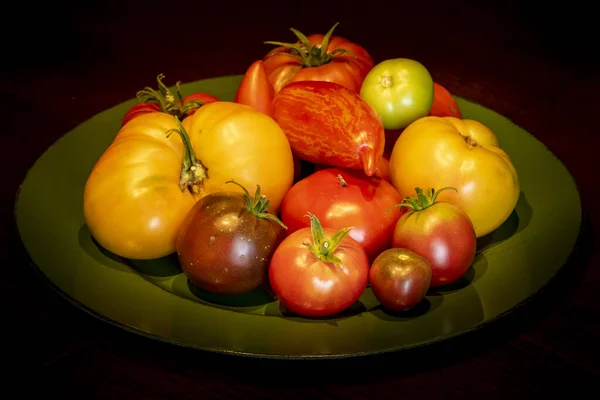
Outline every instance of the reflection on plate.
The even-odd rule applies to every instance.
[[[85,224],[82,208],[83,189],[90,170],[116,134],[125,111],[135,103],[132,99],[95,116],[65,135],[46,151],[30,169],[17,197],[15,216],[21,239],[33,263],[55,288],[78,306],[105,320],[143,335],[197,349],[262,357],[336,357],[396,351],[440,341],[477,328],[505,313],[526,300],[544,286],[564,264],[575,245],[581,224],[580,200],[575,183],[562,163],[541,143],[528,133],[495,112],[461,99],[457,99],[465,118],[477,119],[494,131],[519,172],[522,192],[515,210],[503,225],[487,236],[479,239],[476,260],[464,278],[449,287],[430,291],[421,305],[405,313],[390,313],[379,306],[370,289],[346,312],[331,318],[308,319],[290,315],[274,301],[267,288],[259,288],[248,294],[232,297],[211,295],[191,285],[181,271],[174,255],[157,260],[141,261],[124,260],[111,254],[96,244]],[[182,85],[182,92],[202,91],[209,92],[225,100],[232,100],[242,76],[231,76],[200,81]]]

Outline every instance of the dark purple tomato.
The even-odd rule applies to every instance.
[[[207,292],[217,294],[241,294],[251,291],[264,283],[268,276],[268,268],[274,251],[285,236],[285,226],[273,215],[267,212],[268,202],[261,194],[259,186],[253,200],[248,193],[228,192],[212,193],[199,200],[189,212],[182,226],[176,246],[177,254],[182,269],[191,283]]]
[[[402,248],[390,248],[379,254],[372,264],[369,273],[369,282],[375,296],[382,306],[393,311],[405,311],[412,308],[421,302],[429,289],[432,277],[432,269],[428,260],[410,250]]]

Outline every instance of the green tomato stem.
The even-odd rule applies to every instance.
[[[356,58],[355,54],[348,50],[339,48],[335,49],[328,53],[327,49],[334,30],[339,24],[338,21],[327,33],[320,44],[312,45],[307,37],[299,31],[293,28],[290,29],[298,39],[299,43],[289,43],[274,41],[266,41],[265,44],[269,44],[286,47],[290,51],[277,52],[271,53],[274,55],[284,55],[295,59],[300,62],[303,68],[312,67],[317,67],[328,63],[333,59],[338,56],[346,54]]]
[[[402,203],[392,206],[386,210],[386,214],[392,209],[396,207],[404,207],[408,208],[413,211],[421,211],[426,209],[434,204],[437,200],[438,195],[445,190],[452,190],[457,191],[457,189],[453,187],[445,187],[436,191],[432,188],[429,188],[424,192],[420,187],[415,188],[416,195],[412,196],[408,196],[403,199]]]
[[[337,265],[341,264],[341,260],[334,254],[336,250],[342,241],[351,230],[353,227],[344,228],[336,232],[330,239],[325,236],[324,230],[318,218],[311,213],[308,213],[311,221],[311,229],[312,243],[304,243],[309,249],[315,257],[324,262],[328,263],[332,263]]]
[[[260,193],[260,185],[258,185],[253,198],[245,187],[232,179],[225,183],[232,183],[236,185],[241,188],[243,192],[245,197],[247,210],[257,217],[263,219],[267,219],[277,223],[285,229],[288,229],[286,225],[278,218],[272,214],[267,211],[270,204],[270,200]]]
[[[178,127],[177,129],[169,129],[166,134],[168,138],[174,131],[181,137],[184,147],[184,154],[179,182],[179,185],[182,191],[187,189],[193,194],[199,193],[199,185],[207,176],[207,169],[196,157],[188,134],[177,116],[173,116]]]

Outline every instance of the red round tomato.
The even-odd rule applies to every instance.
[[[375,259],[370,269],[369,280],[372,291],[382,306],[393,311],[404,311],[412,308],[421,302],[425,296],[430,286],[432,275],[431,265],[427,259],[407,249],[399,248],[392,248],[384,251]]]
[[[161,110],[159,104],[150,102],[142,102],[136,104],[129,109],[124,116],[122,122],[121,126],[123,126],[132,119],[140,115],[155,112],[160,112]]]
[[[249,66],[236,92],[235,101],[237,103],[249,105],[270,116],[272,115],[272,104],[274,96],[274,91],[267,77],[263,61],[257,60]]]
[[[276,249],[271,259],[269,270],[269,282],[273,292],[285,308],[301,316],[318,317],[334,315],[347,309],[359,299],[368,284],[369,263],[366,253],[359,243],[347,235],[351,228],[345,228],[338,231],[323,227],[314,215],[310,215],[311,227],[298,230],[285,238]]]
[[[291,30],[299,39],[297,43],[267,42],[265,43],[279,45],[264,57],[264,64],[269,81],[277,94],[287,84],[293,82],[307,80],[327,81],[339,84],[358,94],[363,81],[366,75],[374,65],[374,61],[368,52],[359,45],[339,36],[332,36],[333,31],[338,24],[336,23],[327,34],[313,34],[306,36],[294,29]]]
[[[453,283],[463,276],[473,262],[476,250],[476,238],[474,226],[466,213],[456,205],[446,202],[436,202],[436,198],[441,191],[452,188],[443,188],[436,192],[430,188],[424,193],[421,188],[416,188],[417,195],[405,198],[400,206],[409,208],[397,221],[392,240],[393,247],[408,249],[425,258],[430,262],[432,270],[431,286],[436,287]]]
[[[396,223],[402,212],[398,208],[385,212],[391,207],[401,202],[402,198],[389,181],[374,177],[367,177],[363,172],[332,168],[326,168],[315,172],[294,184],[283,198],[281,210],[281,219],[288,228],[288,235],[300,229],[310,226],[309,212],[319,219],[323,227],[338,230],[348,226],[352,226],[349,236],[359,242],[365,250],[371,261],[380,253],[391,246],[392,236]]]

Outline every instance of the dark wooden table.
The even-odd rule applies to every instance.
[[[2,352],[4,389],[23,394],[34,389],[78,399],[272,398],[277,399],[331,398],[478,399],[539,399],[551,394],[577,399],[576,390],[588,388],[597,396],[600,367],[600,248],[593,237],[594,226],[600,225],[598,127],[600,76],[597,60],[597,31],[592,29],[592,9],[570,1],[571,8],[523,6],[515,2],[412,2],[417,4],[380,5],[375,0],[362,7],[348,3],[283,1],[263,1],[259,10],[224,2],[138,2],[134,4],[94,1],[60,10],[49,5],[18,4],[19,10],[2,23],[3,56],[1,84],[2,118],[7,124],[1,135],[2,205]],[[326,363],[280,363],[203,353],[144,338],[101,321],[71,305],[38,278],[23,256],[13,220],[14,196],[29,167],[59,137],[97,113],[133,97],[138,89],[154,83],[157,73],[184,82],[242,72],[269,49],[264,40],[291,40],[290,26],[307,33],[325,32],[337,21],[341,22],[336,32],[364,45],[377,61],[397,57],[415,58],[426,65],[436,80],[456,94],[504,114],[544,142],[566,164],[579,186],[585,212],[584,233],[572,260],[534,302],[481,331],[443,345],[405,354]]]

